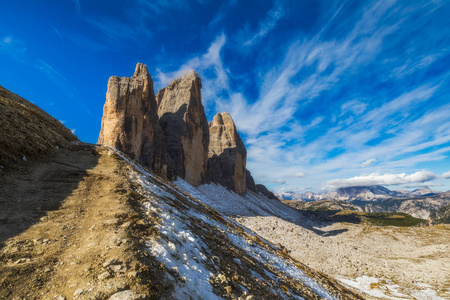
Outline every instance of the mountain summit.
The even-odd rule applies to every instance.
[[[200,76],[193,70],[170,82],[168,86],[160,90],[155,96],[152,79],[145,65],[138,62],[133,77],[121,77],[113,76],[109,79],[99,140],[99,144],[109,145],[127,154],[137,162],[152,169],[155,173],[172,180],[180,177],[195,186],[209,182],[218,183],[242,195],[246,193],[247,189],[267,195],[271,198],[276,198],[262,185],[256,185],[250,173],[246,168],[247,151],[230,114],[225,112],[217,114],[208,125],[202,101],[201,91],[202,85]]]

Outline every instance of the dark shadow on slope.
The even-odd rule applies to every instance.
[[[223,214],[232,217],[277,217],[283,220],[312,231],[318,235],[327,237],[331,236],[335,236],[347,231],[347,229],[343,229],[328,231],[320,229],[336,223],[348,223],[357,224],[361,223],[361,219],[356,216],[348,215],[340,215],[338,210],[332,211],[301,211],[291,207],[277,200],[259,196],[258,198],[252,196],[253,192],[247,190],[247,193],[252,193],[242,198],[231,198],[223,201],[232,201],[225,204],[213,204],[221,201],[216,200],[210,203],[214,208]]]
[[[67,149],[61,148],[55,155],[34,161],[28,161],[16,166],[12,170],[0,173],[0,248],[6,240],[22,233],[35,224],[50,211],[58,210],[66,198],[70,196],[87,174],[87,170],[91,169],[98,164],[98,155],[93,145],[79,143],[71,146]],[[55,226],[63,226],[63,224],[55,224]]]

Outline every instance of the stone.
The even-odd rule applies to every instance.
[[[164,153],[164,148],[162,134],[157,115],[157,106],[155,98],[152,78],[148,72],[147,68],[144,64],[138,63],[133,77],[121,77],[113,76],[109,78],[107,91],[98,143],[111,146],[123,152],[142,165],[151,168],[158,173],[163,173],[164,165],[163,159]]]
[[[164,133],[164,139],[168,154],[173,161],[174,170],[169,167],[169,178],[172,171],[178,176],[195,186],[200,185],[206,176],[207,170],[209,135],[208,123],[206,117],[201,98],[201,80],[198,74],[192,70],[187,73],[180,78],[173,80],[167,87],[160,90],[156,96],[156,100],[158,105],[158,116],[160,120],[160,124]]]
[[[100,280],[104,280],[110,278],[112,278],[112,275],[107,271],[105,272],[104,272],[98,276],[99,281]]]
[[[116,264],[121,264],[121,262],[119,260],[115,259],[111,259],[103,263],[103,267],[105,268],[111,265]]]
[[[246,185],[247,189],[256,193],[258,193],[255,182],[252,176],[250,171],[246,169]]]
[[[208,152],[208,175],[213,182],[220,184],[242,195],[246,192],[246,162],[247,154],[244,143],[240,137],[232,118],[227,112],[219,113],[214,116],[213,121],[209,123],[209,128],[210,138]]]
[[[133,291],[129,290],[124,290],[126,291],[121,291],[114,294],[108,299],[111,300],[131,300],[142,299],[142,297],[141,296],[134,293]]]
[[[74,295],[73,293],[74,298],[78,298],[79,297],[84,293],[84,289],[78,288],[80,289],[75,290]]]
[[[265,196],[270,199],[278,199],[272,192],[267,189],[264,185],[260,184],[256,184],[256,188],[258,192],[259,192]]]

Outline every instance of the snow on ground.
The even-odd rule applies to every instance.
[[[297,211],[283,204],[279,200],[269,199],[261,194],[256,194],[250,191],[248,191],[245,195],[241,196],[220,185],[214,183],[201,185],[197,187],[191,185],[182,179],[178,178],[174,183],[178,187],[221,213],[227,216],[277,216],[294,220],[299,217]]]
[[[337,237],[326,237],[318,235],[312,229],[319,228],[321,232],[326,232],[328,228],[319,226],[316,221],[305,219],[297,212],[277,201],[249,192],[243,196],[238,195],[222,186],[214,184],[206,184],[198,187],[194,187],[183,180],[179,179],[173,183],[183,190],[227,216],[234,217],[238,220],[248,220],[243,222],[247,226],[272,241],[281,243],[294,253],[302,253],[302,256],[293,256],[299,259],[305,259],[305,253],[298,249],[305,249],[310,252],[308,263],[315,259],[332,263],[335,268],[339,269],[339,263],[345,264],[345,267],[362,269],[363,265],[357,265],[356,262],[371,262],[375,264],[380,262],[373,258],[373,249],[378,247],[369,246],[378,237],[384,250],[386,241],[390,243],[391,248],[402,243],[392,239],[391,234],[380,237],[375,234],[364,233],[367,251],[355,251],[360,245],[354,243],[355,228],[351,227],[349,232]],[[347,276],[334,277],[349,287],[366,293],[371,296],[386,299],[445,299],[438,296],[436,287],[418,285],[417,280],[415,286],[399,285],[377,276],[373,277],[364,276],[364,274],[357,275],[352,278]],[[346,238],[351,240],[346,247],[342,243],[341,238]],[[331,251],[321,251],[327,247],[331,247]],[[324,256],[328,254],[335,253],[334,257]],[[358,257],[367,253],[369,257]],[[342,254],[343,249],[351,252]],[[345,259],[349,257],[353,258],[351,262]],[[298,240],[299,237],[304,237],[304,241]],[[407,246],[400,245],[403,250]],[[319,250],[316,253],[314,247]],[[307,245],[303,248],[302,243]],[[384,253],[381,249],[379,253]]]
[[[431,289],[431,286],[425,284],[420,287],[424,288],[419,290],[415,289],[405,289],[396,284],[393,283],[386,279],[382,279],[371,277],[364,276],[354,279],[341,277],[337,278],[346,285],[357,289],[365,292],[366,294],[383,299],[401,300],[408,299],[433,300],[445,300],[445,298],[439,297],[433,289]]]
[[[178,278],[168,278],[177,283],[172,296],[178,299],[222,299],[213,292],[211,279],[214,275],[207,263],[211,255],[208,248],[199,236],[190,229],[189,222],[202,222],[225,232],[229,239],[229,243],[240,249],[266,266],[271,266],[271,270],[277,273],[287,274],[291,277],[302,282],[320,296],[326,299],[337,299],[314,280],[297,267],[257,244],[250,243],[232,227],[204,215],[191,208],[185,207],[181,209],[175,205],[177,200],[175,195],[181,193],[170,186],[153,183],[154,176],[145,171],[142,167],[130,161],[119,152],[115,152],[136,169],[130,172],[130,179],[145,190],[147,201],[143,206],[148,215],[157,216],[160,220],[158,227],[160,235],[156,239],[148,240],[146,244],[149,253],[168,268],[174,271]],[[199,200],[186,198],[197,206],[202,202],[208,204],[215,202],[215,207],[219,202],[224,204],[219,211],[224,210],[236,213],[250,211],[251,206],[255,208],[252,213],[266,215],[281,214],[285,216],[295,216],[290,208],[286,207],[275,200],[261,201],[262,195],[248,193],[245,197],[246,203],[242,203],[240,196],[230,192],[226,188],[213,184],[195,188],[179,178],[175,183],[178,187]],[[226,221],[238,227],[243,231],[252,235],[257,235],[225,216]],[[277,285],[272,285],[273,292],[286,299],[286,293]],[[277,275],[265,269],[264,272],[276,282],[280,281]],[[294,295],[293,291],[288,291],[289,298],[304,299]],[[233,263],[241,265],[240,259],[235,258]],[[272,244],[269,249],[277,249]],[[208,197],[212,193],[216,197]],[[245,286],[241,288],[245,292]]]

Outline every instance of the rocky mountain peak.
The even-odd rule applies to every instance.
[[[148,77],[152,78],[151,77],[149,73],[146,65],[141,63],[137,63],[133,77],[143,77],[141,76]]]
[[[174,162],[177,175],[194,185],[200,185],[206,176],[207,167],[209,136],[208,124],[202,103],[201,96],[201,79],[195,71],[190,71],[180,78],[173,80],[168,87],[160,90],[156,96],[158,107],[158,114],[163,131],[168,153]]]
[[[147,68],[144,64],[138,63],[133,77],[121,77],[113,76],[109,78],[107,91],[98,143],[111,146],[127,154],[141,164],[145,166],[153,168],[156,172],[161,173],[162,165],[163,146],[160,142],[160,137],[161,132],[157,116],[157,107],[154,92],[152,79],[148,72]]]
[[[237,130],[233,120],[230,114],[226,112],[218,113],[214,116],[213,121],[209,123],[210,139],[209,156],[216,154],[220,155],[227,148],[232,148],[237,147],[242,154],[246,157],[246,151],[245,146]]]

